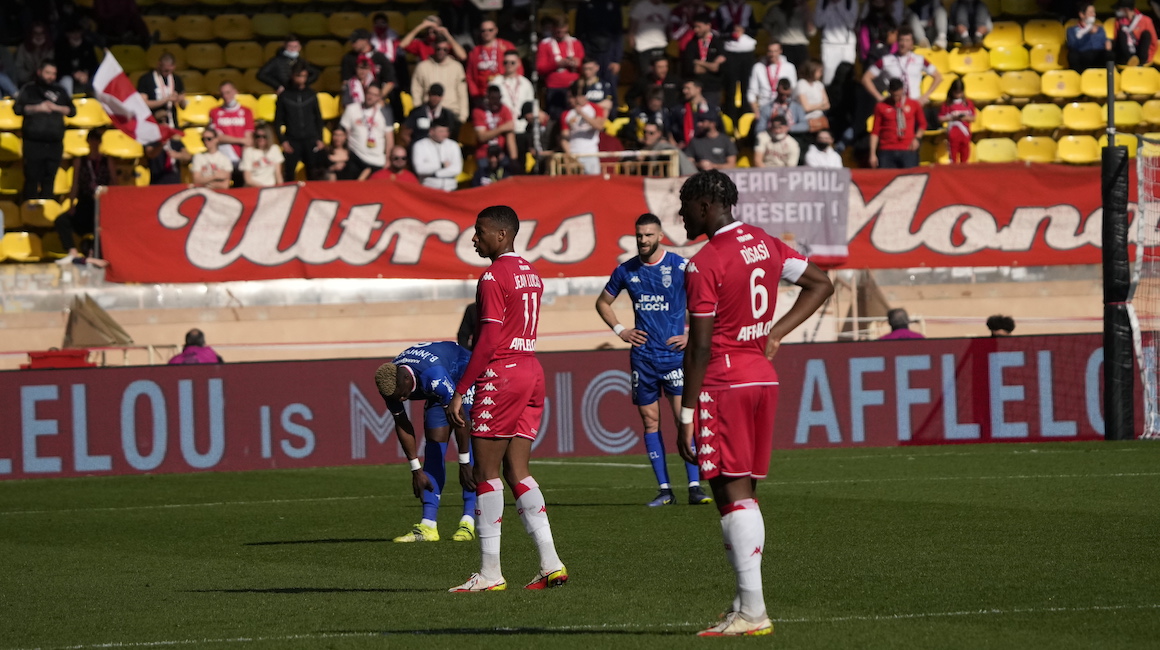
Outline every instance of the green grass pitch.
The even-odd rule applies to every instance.
[[[776,452],[770,478],[758,490],[767,528],[763,581],[775,635],[757,639],[697,639],[690,635],[714,620],[732,599],[733,576],[724,556],[715,508],[680,505],[657,509],[643,507],[656,490],[644,456],[546,461],[532,468],[545,491],[557,546],[573,577],[565,588],[531,593],[518,588],[538,570],[534,550],[508,498],[503,540],[504,574],[513,590],[482,594],[446,594],[478,566],[478,543],[392,544],[420,515],[405,466],[9,482],[0,484],[0,648],[239,647],[283,648],[460,647],[674,648],[748,644],[784,648],[1152,648],[1160,646],[1160,443],[1133,442],[969,446]],[[449,538],[462,505],[452,477],[441,513],[440,531]],[[670,457],[672,475],[684,476],[675,456]]]

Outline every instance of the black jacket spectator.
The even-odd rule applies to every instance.
[[[54,59],[57,65],[58,79],[62,79],[67,76],[72,77],[76,72],[81,71],[87,73],[89,80],[94,75],[99,63],[94,46],[87,38],[83,38],[79,46],[73,47],[67,38],[62,37],[57,43],[54,55]],[[74,92],[80,91],[81,87],[74,87]]]
[[[671,108],[679,105],[682,100],[680,78],[670,71],[663,80],[658,80],[654,74],[650,72],[642,78],[639,78],[626,94],[625,103],[629,106],[631,111],[644,107],[648,90],[655,87],[661,88],[664,92],[664,106]]]
[[[258,81],[268,86],[276,91],[280,88],[288,88],[290,84],[291,67],[302,58],[291,58],[285,55],[285,51],[281,52],[265,63],[256,75]],[[313,84],[321,73],[317,67],[307,63],[308,73],[308,85]]]
[[[47,100],[61,106],[69,108],[68,117],[76,114],[70,96],[57,83],[45,84],[38,79],[25,84],[15,99],[14,113],[24,116],[22,134],[24,141],[49,143],[61,146],[65,130],[64,115],[56,112],[47,113],[43,112],[26,113],[25,109],[29,106],[39,104]]]
[[[274,125],[276,132],[283,133],[283,139],[294,141],[299,140],[307,140],[312,141],[321,140],[324,127],[316,91],[308,87],[302,89],[288,88],[277,98]]]
[[[707,97],[715,97],[720,94],[723,84],[722,73],[708,73],[697,75],[695,71],[694,61],[700,59],[712,61],[726,54],[722,39],[714,33],[708,46],[706,56],[701,58],[699,42],[695,37],[688,42],[680,54],[680,64],[681,74],[684,79],[696,79],[700,81]]]

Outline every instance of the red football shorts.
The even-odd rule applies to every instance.
[[[695,422],[696,451],[702,479],[711,479],[719,476],[765,478],[769,468],[778,391],[778,385],[759,385],[715,390],[701,391]]]
[[[471,415],[473,437],[505,439],[517,436],[535,441],[541,422],[545,396],[545,381],[542,367],[535,357],[527,356],[494,361],[489,364],[475,384],[474,404]]]

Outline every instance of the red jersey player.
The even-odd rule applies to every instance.
[[[721,515],[721,524],[727,555],[737,575],[737,590],[733,604],[720,623],[699,633],[703,636],[765,635],[773,632],[762,595],[761,560],[765,536],[763,519],[756,500],[756,480],[766,476],[770,459],[779,378],[770,363],[784,337],[814,313],[833,292],[833,285],[824,272],[776,238],[757,228],[734,220],[731,213],[739,194],[730,177],[714,169],[691,176],[682,186],[680,212],[690,241],[707,234],[709,241],[686,266],[686,289],[691,322],[684,363],[685,379],[677,447],[685,461],[699,464],[702,478],[708,480]],[[778,284],[783,278],[803,288],[794,305],[781,319],[773,320]]]
[[[520,518],[537,546],[540,558],[540,572],[525,588],[544,589],[563,585],[569,576],[556,551],[542,493],[529,471],[528,462],[542,416],[545,394],[543,369],[534,354],[543,286],[540,276],[531,264],[514,252],[514,242],[520,223],[512,207],[492,206],[478,213],[473,241],[478,254],[493,261],[481,277],[476,289],[479,321],[471,359],[460,380],[448,408],[449,419],[459,427],[465,424],[462,403],[470,387],[476,386],[472,419],[472,447],[476,462],[474,473],[477,491],[476,530],[481,542],[481,570],[451,592],[493,591],[507,589],[500,568],[500,536],[504,502],[500,470],[514,493]]]

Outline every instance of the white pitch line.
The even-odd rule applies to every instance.
[[[845,484],[966,481],[1034,480],[1045,479],[1088,479],[1158,477],[1160,472],[1142,472],[1136,473],[1086,474],[1064,474],[969,476],[900,477],[896,478],[853,478],[799,481],[787,481],[765,480],[762,484],[782,486],[837,485]],[[38,510],[0,511],[0,516],[40,514],[62,514],[71,513],[177,509],[207,507],[290,504],[299,503],[366,500],[377,499],[408,499],[409,495],[397,494],[393,495],[373,495],[242,501],[238,501],[131,506]],[[641,490],[641,486],[578,486],[563,488],[540,488],[545,492],[560,492],[626,490]],[[612,463],[618,467],[633,467],[629,464]],[[564,463],[579,465],[581,463]]]
[[[571,466],[606,467],[633,468],[642,468],[644,469],[651,468],[651,465],[635,463],[603,462],[575,461],[532,460],[529,464],[538,465]]]
[[[1160,604],[1123,605],[1098,605],[1078,607],[996,608],[942,612],[928,612],[801,618],[772,618],[772,622],[778,624],[829,624],[834,623],[900,621],[942,618],[977,617],[1034,614],[1080,613],[1109,611],[1160,610]],[[428,632],[416,631],[344,632],[295,634],[291,635],[142,641],[125,641],[50,647],[53,650],[93,650],[109,648],[169,647],[173,646],[333,639],[338,638],[365,638],[395,636],[427,636],[433,634],[455,634],[456,629],[444,630],[435,629]],[[493,631],[518,633],[531,630],[541,633],[588,631],[596,633],[603,631],[613,632],[632,630],[667,629],[697,627],[702,624],[685,621],[680,623],[664,623],[646,624],[642,623],[570,625],[556,626],[494,627]],[[465,628],[463,634],[471,634]],[[44,650],[38,648],[21,650]]]

